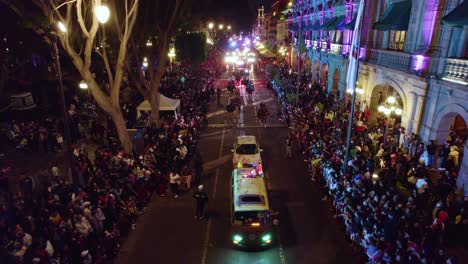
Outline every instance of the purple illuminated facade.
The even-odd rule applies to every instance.
[[[376,111],[378,94],[382,93],[386,96],[394,95],[403,111],[400,122],[407,132],[420,134],[424,142],[432,138],[440,144],[445,140],[455,117],[462,118],[468,124],[468,110],[466,102],[468,95],[468,24],[464,18],[468,12],[468,0],[365,0],[365,6],[361,40],[360,65],[358,77],[358,86],[364,91],[356,99],[361,102],[365,101],[370,107],[371,112]],[[357,11],[359,0],[295,0],[293,6],[293,20],[296,26],[291,27],[293,35],[293,44],[297,55],[298,40],[303,40],[307,47],[305,57],[309,62],[304,63],[303,73],[310,74],[313,82],[317,82],[326,87],[329,92],[339,94],[341,98],[346,100],[345,79],[348,63],[347,58],[353,30],[352,23]],[[465,141],[465,152],[459,185],[464,185],[468,195],[468,146]],[[341,27],[327,23],[331,18],[344,17]],[[303,31],[299,25],[306,25]]]

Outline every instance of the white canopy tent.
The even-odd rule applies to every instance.
[[[180,112],[180,100],[178,99],[169,98],[159,93],[159,111],[174,111],[175,118],[176,116],[177,118],[177,113]],[[137,115],[138,119],[141,115],[141,111],[151,111],[151,106],[149,101],[148,100],[144,100],[137,108]]]

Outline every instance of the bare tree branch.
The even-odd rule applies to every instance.
[[[69,0],[71,1],[67,1],[59,5],[55,8],[53,9],[57,10],[64,5],[66,5],[70,3],[76,2],[78,0]]]
[[[89,33],[87,29],[83,18],[82,9],[82,0],[77,0],[76,7],[77,13],[77,17],[78,23],[83,33],[84,37],[89,38]]]
[[[114,85],[120,85],[123,77],[123,73],[125,68],[125,62],[127,50],[127,46],[133,27],[135,23],[139,1],[137,0],[133,0],[131,4],[130,10],[126,14],[125,21],[125,27],[123,33],[123,37],[119,49],[119,53],[117,61],[115,68],[115,74]],[[118,102],[119,98],[119,91],[120,87],[116,87],[111,90],[111,101]],[[126,6],[126,11],[128,10],[128,0],[125,0]]]
[[[89,34],[86,40],[85,44],[84,57],[85,67],[88,68],[91,66],[92,50],[93,45],[99,26],[99,22],[96,16],[92,14],[92,23],[91,27],[89,31]],[[93,0],[95,4],[100,2],[100,0]]]

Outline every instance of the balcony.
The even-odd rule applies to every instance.
[[[468,59],[463,59],[447,58],[443,74],[442,79],[447,81],[456,83],[464,85],[468,85]]]
[[[341,54],[349,52],[349,45],[339,44],[332,43],[331,46],[330,52],[333,54],[336,54],[341,55]]]
[[[370,63],[379,65],[399,70],[406,71],[406,72],[411,71],[412,61],[412,56],[409,54],[397,51],[371,49],[369,58],[368,62]]]
[[[318,46],[318,41],[314,40],[312,43],[312,47],[315,48],[319,47]]]
[[[321,49],[322,51],[326,51],[327,49],[327,42],[326,41],[322,41],[321,44]]]

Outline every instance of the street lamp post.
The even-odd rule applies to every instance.
[[[87,83],[83,80],[78,84],[80,85],[78,85],[80,89],[85,90],[87,90],[88,97],[91,97],[90,93],[88,88],[89,88]]]
[[[72,142],[67,109],[64,90],[62,72],[61,74],[61,69],[59,51],[57,41],[58,43],[59,34],[66,34],[67,30],[66,26],[60,21],[56,24],[60,32],[56,32],[55,38],[53,42],[53,46],[55,58],[56,73],[58,78],[59,84],[59,89],[62,108],[62,112],[64,125],[65,139],[67,145],[66,149],[67,165],[67,171],[68,175],[72,182],[74,182],[72,171],[73,165]],[[108,7],[103,5],[100,5],[95,7],[94,13],[99,22],[102,24],[106,23],[110,15],[110,11]],[[84,82],[80,83],[80,88],[85,89],[84,87],[88,88],[88,85]]]
[[[168,55],[168,56],[170,60],[170,65],[172,71],[172,67],[173,59],[176,55],[175,53],[175,49],[176,48],[172,47],[169,52]]]
[[[57,39],[56,37],[54,43],[53,41],[53,46],[55,54],[56,73],[58,78],[59,84],[59,89],[62,108],[62,112],[64,125],[65,139],[67,145],[66,147],[67,167],[67,171],[68,175],[73,183],[73,177],[71,171],[73,165],[72,148],[72,143],[68,116],[65,98],[64,92],[63,81],[61,70],[60,62],[59,51],[57,43]],[[62,34],[64,34],[68,31],[62,22],[58,22],[58,27]]]
[[[386,145],[387,141],[387,136],[390,120],[390,118],[393,111],[396,115],[401,115],[402,113],[402,109],[396,107],[395,105],[396,101],[395,97],[391,96],[389,97],[388,97],[384,105],[380,105],[378,108],[378,111],[386,115],[387,116],[386,125],[384,133],[384,139],[383,144]]]

